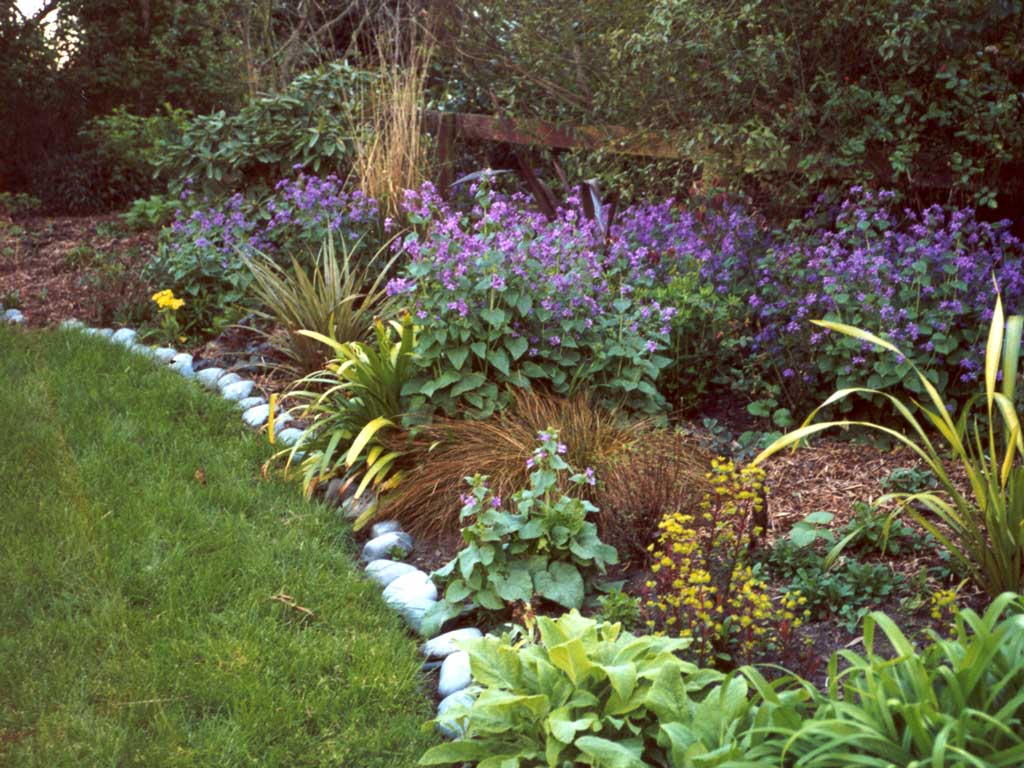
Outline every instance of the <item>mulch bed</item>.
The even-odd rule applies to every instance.
[[[126,232],[117,215],[84,217],[27,218],[16,222],[0,221],[0,301],[15,302],[24,313],[30,326],[49,326],[65,319],[76,318],[88,323],[108,324],[113,321],[117,309],[127,303],[145,301],[152,291],[140,279],[140,269],[155,251],[155,236],[151,233]]]

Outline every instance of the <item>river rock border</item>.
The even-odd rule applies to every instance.
[[[386,520],[372,525],[369,540],[362,546],[361,557],[367,577],[383,589],[383,600],[402,617],[413,632],[419,634],[423,616],[437,601],[438,589],[428,574],[408,563],[391,558],[397,551],[406,557],[414,551],[413,538],[402,529],[398,521]],[[242,421],[253,430],[265,429],[270,415],[270,405],[264,397],[253,394],[257,383],[219,367],[195,369],[193,355],[172,348],[148,346],[137,342],[137,332],[132,329],[93,328],[73,319],[61,322],[61,328],[107,339],[156,362],[235,403],[242,412]],[[460,641],[483,637],[480,629],[468,627],[449,631],[423,642],[420,650],[425,658],[424,673],[439,670],[437,715],[442,718],[455,707],[468,707],[475,698],[468,653],[459,647]],[[335,480],[328,485],[325,495],[327,500],[340,506],[345,518],[351,520],[359,516],[372,502],[341,493],[341,481]],[[274,411],[275,441],[286,447],[293,445],[302,436],[302,430],[288,425],[293,421],[287,410]],[[438,723],[438,730],[449,739],[464,736],[464,723],[448,721]],[[0,322],[25,325],[25,316],[18,309],[9,309],[0,316]]]

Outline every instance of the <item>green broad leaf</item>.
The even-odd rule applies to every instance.
[[[808,526],[794,526],[790,532],[790,539],[794,545],[801,548],[806,547],[814,543],[817,537],[817,532],[812,528]]]
[[[574,565],[568,563],[556,562],[549,565],[547,570],[537,572],[534,576],[534,583],[536,591],[542,596],[567,608],[578,608],[582,605],[584,594],[584,583],[579,571]]]
[[[815,525],[827,525],[831,523],[835,516],[833,513],[818,510],[810,513],[803,518],[803,521]]]
[[[426,611],[420,625],[420,634],[427,638],[435,637],[440,631],[445,622],[461,614],[463,610],[462,606],[442,600],[437,602]]]
[[[459,579],[451,581],[445,593],[445,600],[451,603],[457,603],[461,602],[471,595],[471,591],[464,581]]]
[[[459,381],[462,377],[459,372],[451,370],[446,370],[438,377],[423,383],[416,389],[412,392],[425,395],[427,397],[432,397],[437,390],[447,387]]]
[[[594,764],[606,768],[648,768],[648,764],[642,759],[643,743],[641,739],[631,739],[615,742],[595,736],[585,736],[576,740],[575,745],[582,753],[594,759]]]
[[[516,307],[520,314],[525,315],[532,309],[533,303],[531,296],[527,295],[522,295],[516,303]]]
[[[501,610],[505,608],[505,602],[491,589],[488,588],[477,591],[474,597],[477,602],[483,607],[489,610]]]
[[[660,722],[669,722],[673,721],[688,724],[691,720],[690,700],[678,666],[665,664],[658,670],[653,682],[646,694],[644,705],[656,714]],[[610,714],[625,714],[620,712],[614,712]]]
[[[468,582],[472,577],[473,571],[475,567],[479,562],[478,550],[472,546],[468,546],[458,553],[457,560],[460,574]]]
[[[525,354],[528,349],[528,340],[521,336],[516,338],[505,338],[504,343],[505,347],[512,356],[512,360],[517,360]]]
[[[486,359],[487,353],[487,345],[483,342],[478,341],[470,345],[470,348],[475,355],[480,359]]]
[[[697,736],[689,725],[679,722],[662,722],[660,726],[660,731],[668,740],[672,765],[687,765],[690,748],[697,743]]]
[[[469,761],[476,762],[491,756],[500,751],[508,748],[505,742],[497,740],[486,741],[472,740],[458,740],[440,744],[429,749],[421,758],[418,764],[424,766],[442,765]]]
[[[500,372],[504,375],[508,375],[510,371],[510,362],[507,353],[502,349],[493,349],[487,356],[487,361],[492,365]]]
[[[505,323],[506,315],[504,311],[498,308],[480,310],[480,316],[490,325],[496,328],[500,327]]]
[[[485,382],[485,378],[483,374],[479,372],[475,372],[463,377],[462,380],[453,387],[450,393],[452,397],[457,397],[462,394],[480,387]]]
[[[568,641],[548,648],[548,656],[550,661],[554,666],[563,671],[573,684],[578,686],[591,670],[593,666],[587,655],[586,649],[581,638],[576,637]]]
[[[533,585],[528,568],[525,562],[511,562],[505,572],[498,571],[489,573],[491,583],[498,596],[507,602],[529,601],[533,592]]]
[[[539,538],[544,533],[544,523],[543,519],[538,517],[532,519],[520,528],[517,533],[517,537],[522,540],[531,540]]]
[[[514,689],[523,687],[523,660],[518,650],[502,643],[500,639],[495,637],[487,637],[480,639],[466,642],[464,646],[470,656],[470,664],[473,680],[480,685],[492,688],[505,688]]]
[[[623,702],[628,702],[636,688],[637,678],[637,670],[634,664],[627,663],[614,665],[596,665],[607,676],[618,699]]]
[[[468,357],[470,350],[466,347],[458,346],[460,347],[453,347],[446,350],[445,354],[456,370],[460,370]]]
[[[589,730],[598,720],[597,714],[592,712],[578,719],[573,719],[571,707],[561,707],[552,711],[548,718],[548,724],[555,739],[565,744],[570,744],[575,740],[577,732]]]
[[[525,361],[521,367],[521,370],[523,374],[531,378],[548,378],[549,375],[547,371],[538,364],[531,361]]]

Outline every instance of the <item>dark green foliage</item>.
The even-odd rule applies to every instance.
[[[775,578],[788,582],[787,591],[799,593],[808,600],[804,608],[811,612],[811,618],[817,620],[839,618],[851,632],[869,611],[879,607],[889,599],[907,594],[908,586],[905,578],[884,563],[866,563],[849,554],[834,564],[825,548],[836,543],[836,535],[825,526],[832,518],[831,513],[815,512],[794,525],[789,538],[777,541],[774,546],[760,555],[761,562]],[[839,535],[866,546],[878,540],[874,537],[880,533],[873,525],[874,519],[861,518],[859,522],[852,522]],[[892,533],[903,539],[902,526],[895,526]]]
[[[279,93],[259,97],[233,115],[222,111],[194,117],[178,137],[159,142],[157,166],[168,179],[172,190],[179,191],[190,178],[192,188],[202,196],[215,198],[234,191],[259,191],[292,174],[297,166],[315,173],[347,172],[357,109],[362,89],[372,76],[340,61],[300,75]]]
[[[620,623],[625,631],[633,631],[640,622],[640,599],[624,592],[620,589],[612,589],[606,594],[600,596],[597,601],[599,608],[598,619],[606,623]]]
[[[884,183],[925,199],[944,200],[949,196],[991,206],[1001,191],[1020,196],[1019,168],[1024,158],[1024,134],[1018,128],[1024,112],[1024,60],[1022,6],[1018,0],[885,0],[873,3],[823,0],[733,2],[729,1],[655,0],[586,3],[504,0],[483,5],[460,1],[450,35],[457,87],[446,89],[483,108],[585,124],[606,123],[663,131],[674,137],[681,154],[674,176],[697,172],[707,185],[745,190],[766,207],[793,215],[822,191],[861,182]],[[667,177],[652,165],[645,175],[650,183]],[[551,24],[551,18],[572,19],[572,23]],[[679,188],[671,173],[666,186]]]
[[[532,468],[529,487],[518,489],[505,502],[487,486],[487,478],[477,475],[468,479],[469,491],[464,497],[460,519],[465,545],[449,563],[433,574],[445,583],[444,598],[423,617],[423,633],[437,631],[443,622],[465,610],[480,608],[492,611],[505,611],[510,604],[531,602],[541,598],[566,608],[581,608],[589,583],[610,564],[619,562],[616,550],[599,539],[596,523],[589,519],[598,508],[581,497],[581,487],[596,482],[593,471],[578,473],[562,458],[568,447],[560,443],[557,430],[540,433],[540,444],[527,464]],[[568,494],[561,489],[571,483]]]
[[[80,213],[118,208],[137,196],[154,192],[148,171],[140,171],[138,154],[120,150],[114,155],[92,135],[79,136],[79,130],[93,116],[108,114],[117,106],[139,116],[154,113],[165,103],[200,111],[236,106],[244,90],[243,70],[238,51],[237,11],[241,0],[198,0],[186,4],[172,0],[148,0],[127,6],[119,0],[59,0],[44,5],[52,12],[44,18],[23,18],[8,1],[0,5],[0,182],[4,187],[33,192],[49,210]]]
[[[935,549],[936,543],[930,535],[919,531],[865,503],[859,502],[854,505],[854,515],[840,532],[839,537],[847,541],[847,548],[857,551],[881,555],[889,554],[898,556],[910,552],[919,553]]]
[[[948,640],[933,633],[925,646],[917,649],[887,616],[875,612],[864,620],[863,654],[844,649],[831,657],[826,691],[796,676],[784,675],[769,682],[758,670],[747,666],[728,676],[682,663],[670,651],[686,642],[632,637],[613,625],[600,626],[571,613],[556,621],[539,618],[540,638],[492,637],[466,642],[479,695],[470,706],[451,710],[441,720],[466,730],[466,738],[428,750],[420,764],[491,765],[504,758],[509,764],[695,768],[756,768],[779,766],[892,768],[938,764],[957,768],[1018,766],[1024,747],[1024,604],[1019,596],[1004,593],[981,617],[970,610],[961,610]]]
[[[743,336],[742,320],[745,309],[738,295],[717,293],[714,286],[701,279],[698,262],[688,259],[679,259],[675,277],[653,289],[637,291],[640,297],[651,298],[666,306],[675,307],[677,311],[669,321],[671,331],[666,355],[672,360],[658,375],[658,387],[676,410],[690,413],[701,405],[713,383],[724,384],[722,361],[734,359],[742,354],[740,348]]]

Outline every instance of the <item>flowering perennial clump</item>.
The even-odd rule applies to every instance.
[[[764,510],[763,471],[752,467],[738,471],[731,461],[714,460],[708,478],[712,487],[702,502],[697,517],[679,512],[667,514],[660,523],[658,541],[649,548],[652,554],[651,578],[646,582],[643,595],[646,625],[657,632],[692,639],[692,649],[702,663],[719,659],[749,661],[759,651],[785,644],[803,621],[806,599],[798,593],[787,593],[775,602],[767,585],[746,561],[752,539],[762,532],[758,521]]]
[[[247,198],[239,193],[217,203],[197,200],[188,186],[181,194],[182,205],[170,227],[163,231],[157,256],[148,270],[148,280],[172,284],[191,299],[186,324],[208,327],[218,319],[237,312],[253,278],[243,259],[258,252],[271,256],[286,265],[292,258],[309,265],[329,231],[338,246],[354,249],[358,243],[376,232],[377,203],[358,190],[347,191],[341,179],[333,175],[321,178],[300,173],[296,177],[278,181],[268,198],[261,200]],[[372,253],[374,243],[367,242],[364,253]]]
[[[529,209],[523,196],[495,194],[486,179],[473,188],[475,204],[466,215],[452,209],[429,183],[406,196],[405,211],[417,229],[404,242],[411,261],[389,287],[391,295],[405,294],[423,328],[421,358],[426,370],[419,383],[419,395],[450,412],[467,407],[483,417],[505,401],[505,384],[524,386],[539,382],[559,394],[568,394],[585,381],[605,400],[647,411],[659,411],[664,402],[654,382],[669,359],[658,352],[665,349],[675,308],[639,296],[641,289],[659,281],[658,255],[633,236],[631,229],[619,227],[606,234],[598,221],[584,218],[577,200],[572,200],[551,220]]]

